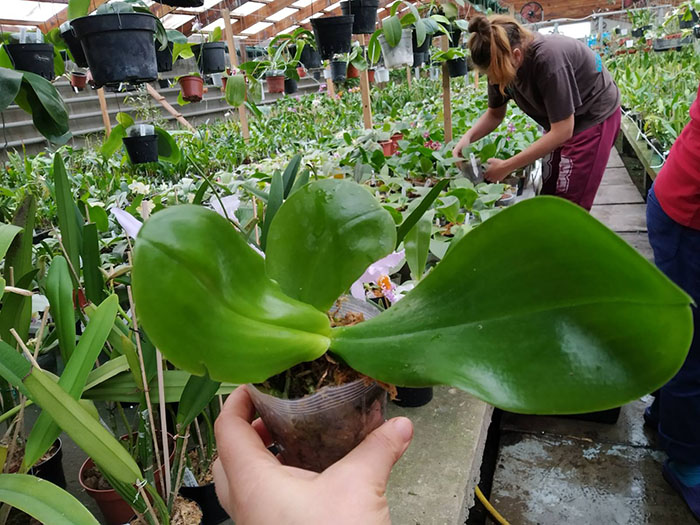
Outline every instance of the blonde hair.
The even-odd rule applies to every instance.
[[[503,15],[495,15],[488,18],[482,15],[478,15],[469,22],[469,31],[471,35],[468,42],[473,63],[483,72],[487,74],[490,82],[498,85],[501,93],[505,95],[505,88],[515,80],[517,72],[511,61],[512,52],[513,48],[530,42],[534,35],[522,26],[511,16]]]

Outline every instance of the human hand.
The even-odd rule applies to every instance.
[[[492,158],[487,160],[487,166],[484,175],[485,180],[491,182],[496,183],[501,181],[509,175],[511,171],[507,164],[508,162],[500,159]]]
[[[471,140],[468,134],[462,135],[462,137],[454,147],[452,151],[452,156],[455,158],[462,158],[462,150],[470,145]],[[456,163],[459,169],[463,169],[463,161],[459,161]]]
[[[217,495],[222,506],[232,517],[237,525],[267,525],[275,523],[290,525],[342,525],[346,524],[383,525],[391,523],[385,491],[391,469],[407,448],[412,438],[413,428],[409,419],[401,417],[388,421],[370,434],[344,458],[320,473],[282,465],[266,448],[271,444],[270,436],[261,419],[253,420],[255,410],[245,386],[240,386],[229,396],[215,424],[215,431],[219,458],[212,467]]]

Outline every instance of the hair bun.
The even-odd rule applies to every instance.
[[[486,17],[482,15],[478,15],[471,19],[469,23],[468,30],[471,33],[476,33],[486,37],[490,39],[491,31],[491,23]]]

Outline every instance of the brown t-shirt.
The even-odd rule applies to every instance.
[[[604,66],[601,58],[582,42],[565,36],[536,34],[529,46],[515,81],[506,88],[504,97],[497,86],[488,84],[488,105],[493,108],[502,107],[511,97],[522,110],[548,131],[551,123],[564,120],[574,113],[575,117],[574,135],[602,122],[614,113],[620,104],[620,93],[610,74]]]

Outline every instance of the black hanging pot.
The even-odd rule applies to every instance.
[[[152,15],[140,13],[121,13],[117,14],[105,14],[81,17],[73,20],[71,24],[77,37],[81,42],[96,88],[123,83],[138,83],[149,82],[157,79],[156,49],[154,45],[154,37],[156,30],[156,18]]]
[[[202,525],[217,525],[230,517],[221,506],[216,495],[214,482],[202,486],[192,487],[181,486],[180,490],[180,494],[187,499],[194,501],[199,505],[203,513]]]
[[[66,488],[66,482],[62,462],[62,443],[59,437],[57,438],[53,445],[57,448],[53,455],[47,459],[38,463],[29,470],[29,474],[33,475],[50,482],[64,489]]]
[[[346,15],[344,16],[339,16],[316,18],[312,19],[311,21],[318,49],[323,59],[331,59],[336,54],[349,53],[351,49],[352,30],[354,15]]]
[[[347,63],[343,61],[331,61],[330,65],[331,71],[331,75],[333,82],[343,82],[346,80],[347,68]]]
[[[201,72],[205,74],[218,73],[225,71],[226,67],[226,61],[225,52],[226,44],[222,42],[212,42],[210,43],[200,44],[192,46],[192,50],[199,66]]]
[[[155,44],[156,52],[157,70],[160,74],[160,72],[168,72],[172,71],[173,67],[173,42],[169,41],[167,47],[161,51],[159,49],[160,43],[156,41]]]
[[[80,67],[87,69],[88,65],[86,57],[79,40],[75,35],[69,21],[61,26],[61,30],[60,35],[66,44],[73,58],[73,61]]]
[[[430,45],[432,41],[432,35],[426,35],[424,40],[422,44],[418,47],[417,42],[416,31],[414,30],[412,34],[412,44],[414,53],[423,53],[423,54],[427,53]]]
[[[305,45],[302,50],[300,57],[301,62],[308,70],[321,68],[321,63],[322,61],[321,56],[317,50],[313,48],[309,45]]]
[[[651,25],[647,25],[640,28],[632,29],[631,33],[633,37],[639,38],[643,37],[646,32],[646,31],[650,30],[652,26]]]
[[[371,34],[375,31],[377,20],[377,12],[379,5],[379,0],[347,0],[341,2],[342,15],[354,15],[352,30],[352,34]]]
[[[296,80],[291,78],[285,78],[284,83],[284,90],[285,94],[292,94],[296,93],[298,89]]]
[[[396,405],[404,407],[418,407],[423,406],[430,402],[433,398],[433,387],[417,388],[397,387],[397,398],[393,401]]]
[[[158,140],[156,134],[149,135],[124,137],[123,142],[132,164],[139,164],[158,161]]]
[[[468,68],[467,63],[465,58],[455,58],[457,59],[447,60],[449,76],[453,78],[465,76],[468,72]]]
[[[425,54],[421,52],[414,52],[413,55],[413,66],[411,67],[420,67],[425,61]]]
[[[38,43],[28,43],[26,44],[8,44],[4,46],[16,70],[32,72],[50,81],[55,78],[54,69],[54,48],[53,44]]]

